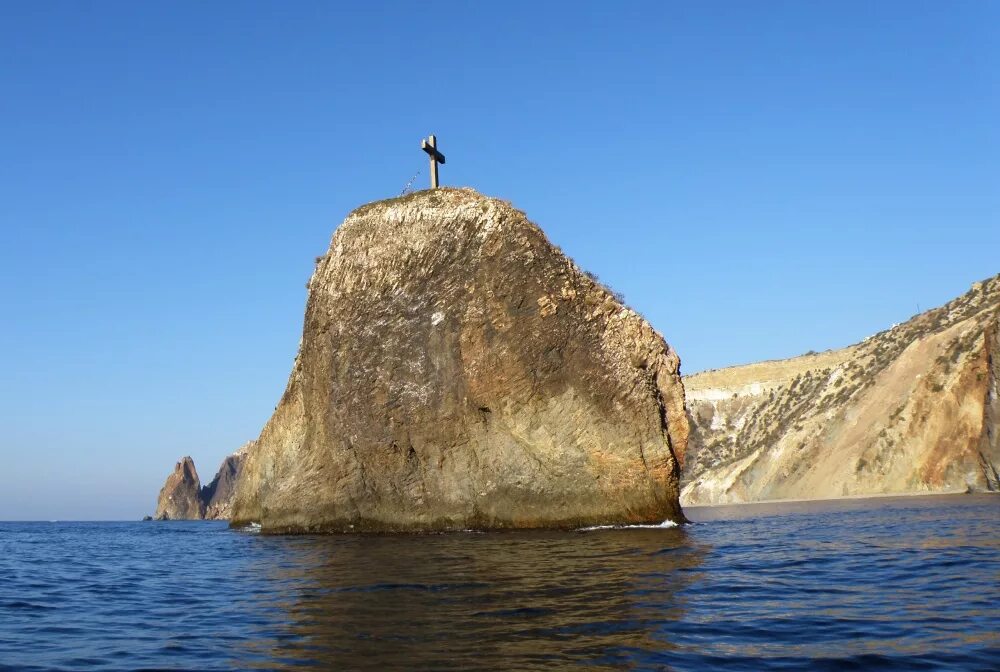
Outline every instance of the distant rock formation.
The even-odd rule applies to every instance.
[[[333,236],[328,254],[319,259],[311,280],[301,345],[285,393],[255,447],[249,451],[236,490],[232,524],[260,523],[264,532],[428,530],[559,527],[684,519],[678,501],[678,479],[688,434],[678,357],[658,332],[554,247],[537,226],[508,204],[467,189],[440,189],[367,205],[350,214]]]
[[[200,481],[192,458],[188,456],[176,463],[174,470],[167,479],[159,495],[156,512],[153,516],[158,520],[181,520],[200,519],[204,518],[205,507],[200,495],[201,490]]]
[[[235,485],[246,453],[255,442],[251,441],[224,459],[215,477],[209,485],[202,487],[192,458],[186,457],[176,464],[174,471],[168,478],[160,493],[154,519],[159,520],[188,520],[209,519],[226,520],[230,516]]]
[[[962,297],[841,350],[702,373],[684,378],[692,431],[681,500],[686,504],[738,502],[793,498],[826,498],[851,495],[989,490],[1000,490],[997,467],[1000,463],[1000,280],[1000,276],[976,284]]]
[[[236,483],[241,471],[243,461],[248,450],[256,442],[251,441],[245,444],[235,452],[225,458],[212,482],[201,490],[201,498],[205,505],[205,519],[226,520],[230,518]]]

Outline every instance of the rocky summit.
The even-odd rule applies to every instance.
[[[265,532],[363,532],[555,527],[682,520],[677,484],[688,433],[678,356],[651,326],[551,244],[539,228],[509,204],[468,189],[438,189],[371,204],[352,212],[338,229],[311,277],[301,345],[282,399],[245,460],[233,507],[232,524],[259,523]]]
[[[154,518],[158,520],[181,520],[200,519],[204,518],[205,507],[200,495],[201,489],[200,480],[193,461],[191,457],[185,457],[175,464],[174,470],[168,477],[159,495],[156,511]]]
[[[685,504],[741,502],[793,498],[810,499],[862,495],[1000,490],[1000,322],[1000,278],[975,283],[968,293],[937,309],[919,315],[848,348],[789,359],[701,373],[685,378],[692,431],[682,498]]]

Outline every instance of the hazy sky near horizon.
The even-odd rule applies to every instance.
[[[418,186],[429,179],[419,139],[435,132],[447,159],[441,180],[511,200],[578,262],[628,297],[680,353],[685,372],[844,346],[965,292],[971,282],[1000,272],[1000,3],[992,2],[596,2],[396,3],[6,2],[0,5],[0,281],[3,285],[0,519],[130,519],[153,511],[158,490],[177,458],[190,453],[206,483],[225,454],[257,435],[284,389],[301,331],[306,281],[337,224],[354,206],[397,194],[419,169]]]

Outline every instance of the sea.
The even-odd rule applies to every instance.
[[[955,495],[689,508],[689,525],[552,531],[378,536],[268,536],[214,522],[0,522],[0,669],[7,670],[654,670],[1000,670],[1000,495]]]

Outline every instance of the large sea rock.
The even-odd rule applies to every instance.
[[[350,214],[333,236],[328,254],[320,258],[310,281],[302,342],[284,395],[244,463],[232,511],[232,524],[259,523],[265,532],[421,531],[463,529],[566,527],[597,524],[648,523],[684,519],[678,500],[679,469],[689,434],[677,356],[658,332],[551,244],[539,228],[508,203],[465,189],[440,189],[367,205]]]
[[[255,444],[251,441],[224,458],[213,480],[207,486],[200,486],[200,480],[193,459],[186,456],[176,464],[174,470],[168,477],[159,495],[156,512],[153,517],[158,520],[229,520],[236,484],[240,475],[244,457],[249,449]]]
[[[200,480],[193,461],[191,457],[185,457],[176,463],[174,470],[168,477],[159,494],[156,511],[153,517],[158,520],[188,520],[204,518],[205,506],[201,498],[201,489]]]

